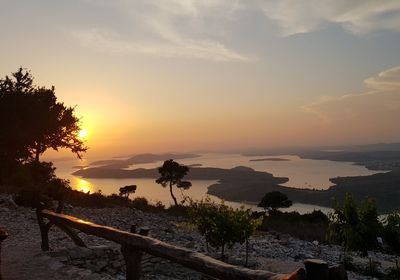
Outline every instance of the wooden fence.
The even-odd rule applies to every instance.
[[[8,237],[8,233],[4,230],[0,229],[0,280],[2,279],[1,268],[1,249],[2,241],[4,240]]]
[[[76,229],[87,234],[92,235],[116,242],[121,245],[121,251],[124,257],[126,265],[126,279],[129,280],[140,278],[142,252],[158,257],[164,258],[194,270],[219,279],[227,279],[234,280],[238,279],[277,280],[305,280],[305,269],[300,269],[289,275],[279,274],[261,270],[253,270],[228,264],[205,255],[185,248],[175,246],[150,237],[146,236],[147,232],[136,233],[134,228],[129,232],[123,231],[110,227],[100,225],[93,223],[71,216],[53,212],[51,211],[38,209],[37,214],[39,225],[41,230],[42,244],[42,250],[48,250],[48,233],[51,226],[53,225],[57,226],[68,234],[77,245],[85,247],[83,241],[74,233],[72,229]],[[50,221],[46,224],[43,218],[47,219]]]

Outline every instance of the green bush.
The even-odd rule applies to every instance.
[[[382,232],[382,224],[379,222],[377,210],[374,200],[368,199],[358,205],[350,195],[347,195],[343,204],[336,204],[334,207],[334,212],[329,216],[330,222],[328,228],[327,239],[332,243],[342,245],[347,250],[359,251],[364,255],[366,255],[368,250],[373,250],[379,248],[377,238]]]
[[[205,237],[207,243],[218,249],[221,248],[221,259],[225,259],[225,246],[231,247],[236,243],[242,244],[246,242],[246,246],[250,237],[261,223],[261,218],[254,219],[250,210],[243,207],[239,209],[235,209],[226,205],[222,201],[220,204],[212,203],[209,198],[196,202],[192,201],[190,203],[189,213],[200,234]],[[247,262],[247,253],[246,255],[246,264]]]
[[[320,211],[314,211],[311,213],[301,215],[297,212],[283,212],[276,210],[274,211],[269,211],[267,215],[264,218],[262,224],[259,229],[265,231],[273,231],[290,234],[291,235],[304,240],[312,241],[317,240],[321,242],[326,242],[326,234],[328,226],[329,221],[327,216]]]
[[[383,233],[384,239],[388,246],[388,248],[390,252],[400,254],[400,213],[393,213],[389,215],[388,215],[386,219],[384,228]]]
[[[385,279],[390,280],[400,280],[400,267],[399,262],[397,259],[396,262],[395,267],[391,268],[389,272],[385,278]]]

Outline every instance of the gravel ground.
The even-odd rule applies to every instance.
[[[34,210],[21,207],[15,207],[9,203],[6,196],[0,194],[0,227],[5,228],[11,236],[2,243],[2,265],[1,269],[4,279],[86,279],[124,279],[123,273],[116,274],[96,273],[91,270],[66,263],[40,251],[40,235]],[[170,216],[164,213],[155,214],[127,208],[90,209],[86,208],[72,207],[64,211],[68,214],[100,224],[109,226],[128,231],[131,225],[135,224],[141,227],[148,227],[150,231],[149,235],[163,241],[195,250],[218,258],[219,254],[215,251],[208,252],[202,237],[194,230],[186,225],[186,221],[182,218]],[[250,252],[249,259],[251,268],[267,270],[278,273],[289,273],[300,267],[303,267],[303,261],[308,258],[316,258],[324,260],[331,264],[338,263],[342,250],[339,246],[320,245],[294,238],[286,234],[260,232],[253,236],[250,242]],[[200,279],[201,275],[165,261],[148,259],[144,265],[145,279]],[[57,251],[75,247],[69,238],[61,231],[54,227],[49,232],[51,251]],[[234,264],[243,265],[245,257],[245,246],[238,245],[227,250],[228,262]],[[119,250],[119,245],[109,241],[80,233],[80,236],[88,246],[106,245]],[[369,254],[382,264],[382,269],[386,270],[394,265],[395,256],[376,253]],[[349,279],[374,279],[369,277],[349,272]],[[358,264],[365,265],[369,262],[367,258],[355,258]]]

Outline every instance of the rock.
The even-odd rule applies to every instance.
[[[339,264],[328,267],[330,268],[329,269],[329,280],[348,280],[347,273],[343,265]]]
[[[304,262],[306,269],[307,280],[329,280],[329,276],[328,263],[322,260],[314,259],[308,259],[304,261]]]
[[[75,247],[69,251],[69,255],[72,260],[85,258],[89,257],[92,253],[92,252],[89,248],[81,247]]]

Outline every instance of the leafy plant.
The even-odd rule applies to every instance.
[[[242,208],[235,209],[226,205],[222,202],[219,205],[212,201],[208,198],[196,202],[192,201],[190,203],[189,213],[200,234],[205,237],[206,243],[218,249],[221,248],[221,259],[225,259],[225,248],[227,245],[230,249],[235,243],[246,244],[246,264],[247,266],[248,254],[248,240],[255,230],[261,223],[262,217],[257,218],[253,218],[251,210]]]
[[[395,267],[391,268],[385,279],[392,280],[400,280],[400,265],[398,260],[396,259]]]
[[[388,215],[385,221],[384,232],[383,236],[384,236],[385,241],[388,245],[389,251],[399,254],[400,252],[400,213],[393,213],[389,215]]]
[[[364,255],[366,255],[368,250],[372,250],[378,248],[377,238],[380,234],[382,230],[382,225],[378,219],[377,209],[374,200],[368,199],[358,205],[350,195],[347,195],[343,204],[338,204],[334,205],[334,213],[329,215],[330,222],[328,228],[327,239],[332,243],[344,246],[345,250],[350,250],[359,251]]]

